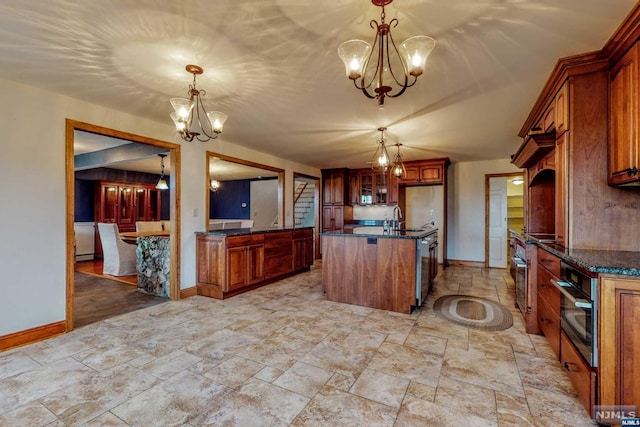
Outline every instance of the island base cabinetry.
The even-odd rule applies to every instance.
[[[322,277],[323,289],[328,300],[333,301],[410,314],[412,308],[416,303],[416,241],[411,239],[402,239],[322,235],[323,254]]]
[[[230,297],[264,285],[291,274],[309,269],[313,262],[313,255],[306,252],[301,254],[295,251],[297,247],[306,248],[310,245],[312,253],[312,243],[313,229],[302,229],[294,231],[274,232],[233,236],[215,235],[204,233],[196,235],[197,282],[196,286],[198,295],[221,299]],[[299,255],[294,258],[294,251]]]

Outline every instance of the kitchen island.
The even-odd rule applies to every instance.
[[[197,294],[220,299],[227,298],[251,290],[287,276],[310,269],[313,262],[313,227],[293,228],[275,227],[270,228],[251,228],[220,230],[204,232],[196,232]]]
[[[362,228],[358,234],[335,232],[321,233],[323,264],[322,286],[328,300],[409,314],[414,307],[421,305],[431,285],[437,269],[437,259],[430,255],[436,255],[437,237],[437,229],[401,230],[387,232],[372,226],[370,231]]]

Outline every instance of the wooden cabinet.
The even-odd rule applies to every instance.
[[[296,270],[313,265],[313,229],[307,229],[303,230],[293,230],[293,269]]]
[[[350,203],[349,192],[349,187],[350,183],[348,170],[343,168],[344,169],[330,169],[322,171],[323,193],[323,205],[342,205]]]
[[[406,175],[399,180],[399,184],[403,184],[438,185],[442,185],[444,182],[444,174],[449,163],[449,159],[435,159],[431,160],[408,162],[405,163]]]
[[[313,262],[313,228],[304,228],[295,230],[250,234],[227,237],[223,234],[197,234],[196,239],[197,281],[196,287],[198,295],[222,299],[242,293],[309,267]]]
[[[569,133],[566,132],[556,139],[556,147],[554,151],[555,163],[555,191],[554,224],[554,232],[556,242],[564,246],[567,241],[566,237],[566,233],[568,229],[568,215],[567,211],[568,195],[567,183],[568,179],[568,171],[567,162],[569,154]]]
[[[360,198],[360,177],[357,171],[349,171],[349,185],[350,205],[358,205]]]
[[[323,206],[323,225],[322,230],[323,232],[336,231],[343,232],[344,223],[353,219],[353,208],[350,206]]]
[[[238,237],[230,237],[227,241],[227,282],[225,287],[225,291],[232,291],[264,280],[264,254],[265,248],[263,235],[258,235],[249,237],[242,236]]]
[[[555,128],[556,136],[560,136],[569,129],[569,91],[570,85],[568,81],[565,81],[556,95],[554,100],[555,108]]]
[[[560,338],[560,359],[561,365],[574,387],[579,399],[589,414],[593,417],[592,408],[595,403],[596,385],[596,374],[585,361],[563,331],[561,331]]]
[[[94,205],[94,217],[96,223],[113,223],[117,224],[119,232],[135,231],[135,221],[149,221],[160,220],[160,212],[161,192],[155,188],[155,185],[135,184],[116,182],[98,181],[95,188]],[[102,247],[96,226],[95,247],[95,258],[102,259]]]
[[[615,276],[603,276],[600,281],[599,292],[600,303],[599,334],[599,342],[598,346],[599,354],[599,405],[635,405],[640,407],[640,333],[638,327],[640,323],[640,278],[634,278]]]
[[[355,201],[356,204],[365,206],[370,205],[388,205],[392,203],[397,203],[397,178],[392,178],[386,173],[375,172],[370,169],[361,169],[357,172],[359,185],[357,186],[358,196]]]
[[[542,249],[537,248],[537,281],[538,299],[537,303],[538,325],[541,330],[546,337],[555,354],[559,357],[560,355],[560,293],[556,287],[551,283],[551,280],[559,280],[560,268],[560,259]]]
[[[640,94],[638,85],[640,73],[638,64],[639,56],[638,52],[639,48],[637,42],[618,62],[610,72],[609,109],[609,138],[608,149],[609,171],[609,185],[622,185],[634,183],[640,180],[639,144],[638,125],[639,103],[638,98]]]

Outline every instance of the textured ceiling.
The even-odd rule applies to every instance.
[[[375,149],[378,127],[387,126],[389,143],[402,142],[405,160],[446,156],[455,161],[486,160],[509,157],[519,145],[517,133],[558,58],[601,48],[636,2],[629,0],[399,0],[387,7],[387,19],[399,18],[394,38],[399,42],[412,35],[427,34],[438,40],[424,76],[400,98],[387,100],[384,110],[358,92],[348,80],[335,50],[342,41],[353,38],[371,39],[370,19],[379,19],[379,9],[366,0],[202,0],[180,1],[138,0],[67,1],[61,0],[3,0],[0,4],[0,76],[166,123],[170,122],[168,97],[185,95],[191,76],[183,70],[186,63],[195,63],[206,69],[197,84],[206,90],[207,107],[230,114],[221,137],[224,142],[238,144],[317,167],[365,167]]]

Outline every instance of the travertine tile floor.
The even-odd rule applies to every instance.
[[[451,267],[442,273],[423,310],[405,315],[326,301],[321,291],[321,270],[318,265],[310,271],[225,301],[199,297],[162,304],[86,326],[65,335],[0,354],[0,426],[63,426],[67,425],[110,426],[197,426],[206,425],[267,426],[588,426],[592,423],[575,396],[572,387],[543,337],[524,334],[522,319],[514,306],[514,285],[506,271]],[[484,332],[456,325],[434,316],[430,307],[438,296],[454,293],[470,294],[498,300],[513,310],[514,326],[506,331]]]

